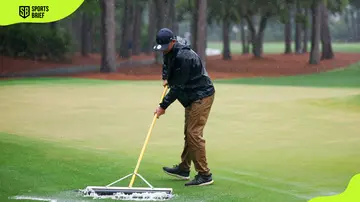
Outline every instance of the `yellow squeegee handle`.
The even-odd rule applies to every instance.
[[[143,156],[147,145],[153,128],[157,119],[157,114],[155,114],[151,125],[150,127],[147,135],[142,149],[138,159],[137,164],[134,170],[134,172],[132,176],[132,178],[130,182],[129,187],[132,187],[133,184],[141,162]],[[162,94],[160,101],[161,102],[165,96],[166,93],[168,89],[168,86],[166,85]]]

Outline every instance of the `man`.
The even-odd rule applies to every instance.
[[[212,184],[214,182],[207,163],[205,144],[203,136],[203,131],[206,123],[214,100],[215,90],[214,86],[205,69],[199,56],[187,45],[181,42],[173,33],[170,29],[164,28],[157,33],[156,38],[157,45],[154,46],[154,50],[163,52],[164,61],[162,73],[162,78],[164,81],[164,86],[168,85],[170,89],[154,113],[159,117],[164,114],[166,109],[177,99],[185,109],[185,122],[184,127],[185,143],[183,151],[181,155],[181,163],[172,167],[163,167],[164,172],[175,177],[186,180],[190,179],[190,170],[191,162],[193,162],[195,169],[198,173],[193,180],[185,184],[185,186],[199,186]]]

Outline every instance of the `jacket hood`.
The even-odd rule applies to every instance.
[[[186,39],[182,38],[178,36],[177,35],[176,40],[177,40],[173,47],[173,52],[175,55],[180,51],[178,50],[185,49],[191,49],[190,45],[188,45],[188,41],[187,43]]]

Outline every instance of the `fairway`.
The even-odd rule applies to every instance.
[[[360,44],[358,43],[338,43],[334,42],[332,43],[333,51],[336,52],[350,52],[348,53],[354,52],[352,53],[360,52]],[[265,42],[264,45],[264,53],[283,53],[285,49],[285,46],[283,42]],[[230,48],[231,52],[234,53],[241,53],[242,51],[242,46],[240,42],[235,41],[231,41]],[[223,46],[223,42],[208,42],[207,46],[210,48],[222,50]],[[293,44],[292,43],[292,47],[293,51],[295,49],[295,45]],[[309,43],[308,47],[310,48],[311,44]]]
[[[214,176],[215,184],[211,186],[194,188],[184,187],[184,181],[173,180],[162,172],[161,167],[178,163],[183,145],[183,130],[184,112],[180,104],[176,101],[157,122],[154,129],[139,172],[156,187],[172,187],[176,195],[173,201],[285,201],[289,202],[304,201],[317,196],[342,192],[346,187],[351,177],[358,173],[360,149],[359,125],[360,121],[359,88],[322,88],[228,84],[216,84],[216,99],[205,132],[209,165]],[[87,79],[79,83],[75,82],[51,83],[51,79],[46,86],[46,82],[37,84],[26,83],[17,85],[4,85],[0,87],[0,118],[1,170],[0,175],[1,181],[0,197],[4,202],[9,196],[22,195],[64,199],[76,197],[66,191],[83,188],[88,185],[105,185],[132,172],[163,89],[159,83],[147,82],[93,82]],[[135,185],[143,185],[138,178]]]

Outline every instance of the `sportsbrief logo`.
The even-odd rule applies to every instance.
[[[49,12],[49,6],[19,6],[19,16],[25,19],[31,15],[31,18],[44,18],[46,12]]]
[[[0,12],[0,26],[5,26],[20,23],[46,23],[58,21],[69,16],[78,9],[85,0],[56,0],[52,1],[46,0],[0,0],[0,8],[2,8],[2,12]]]

